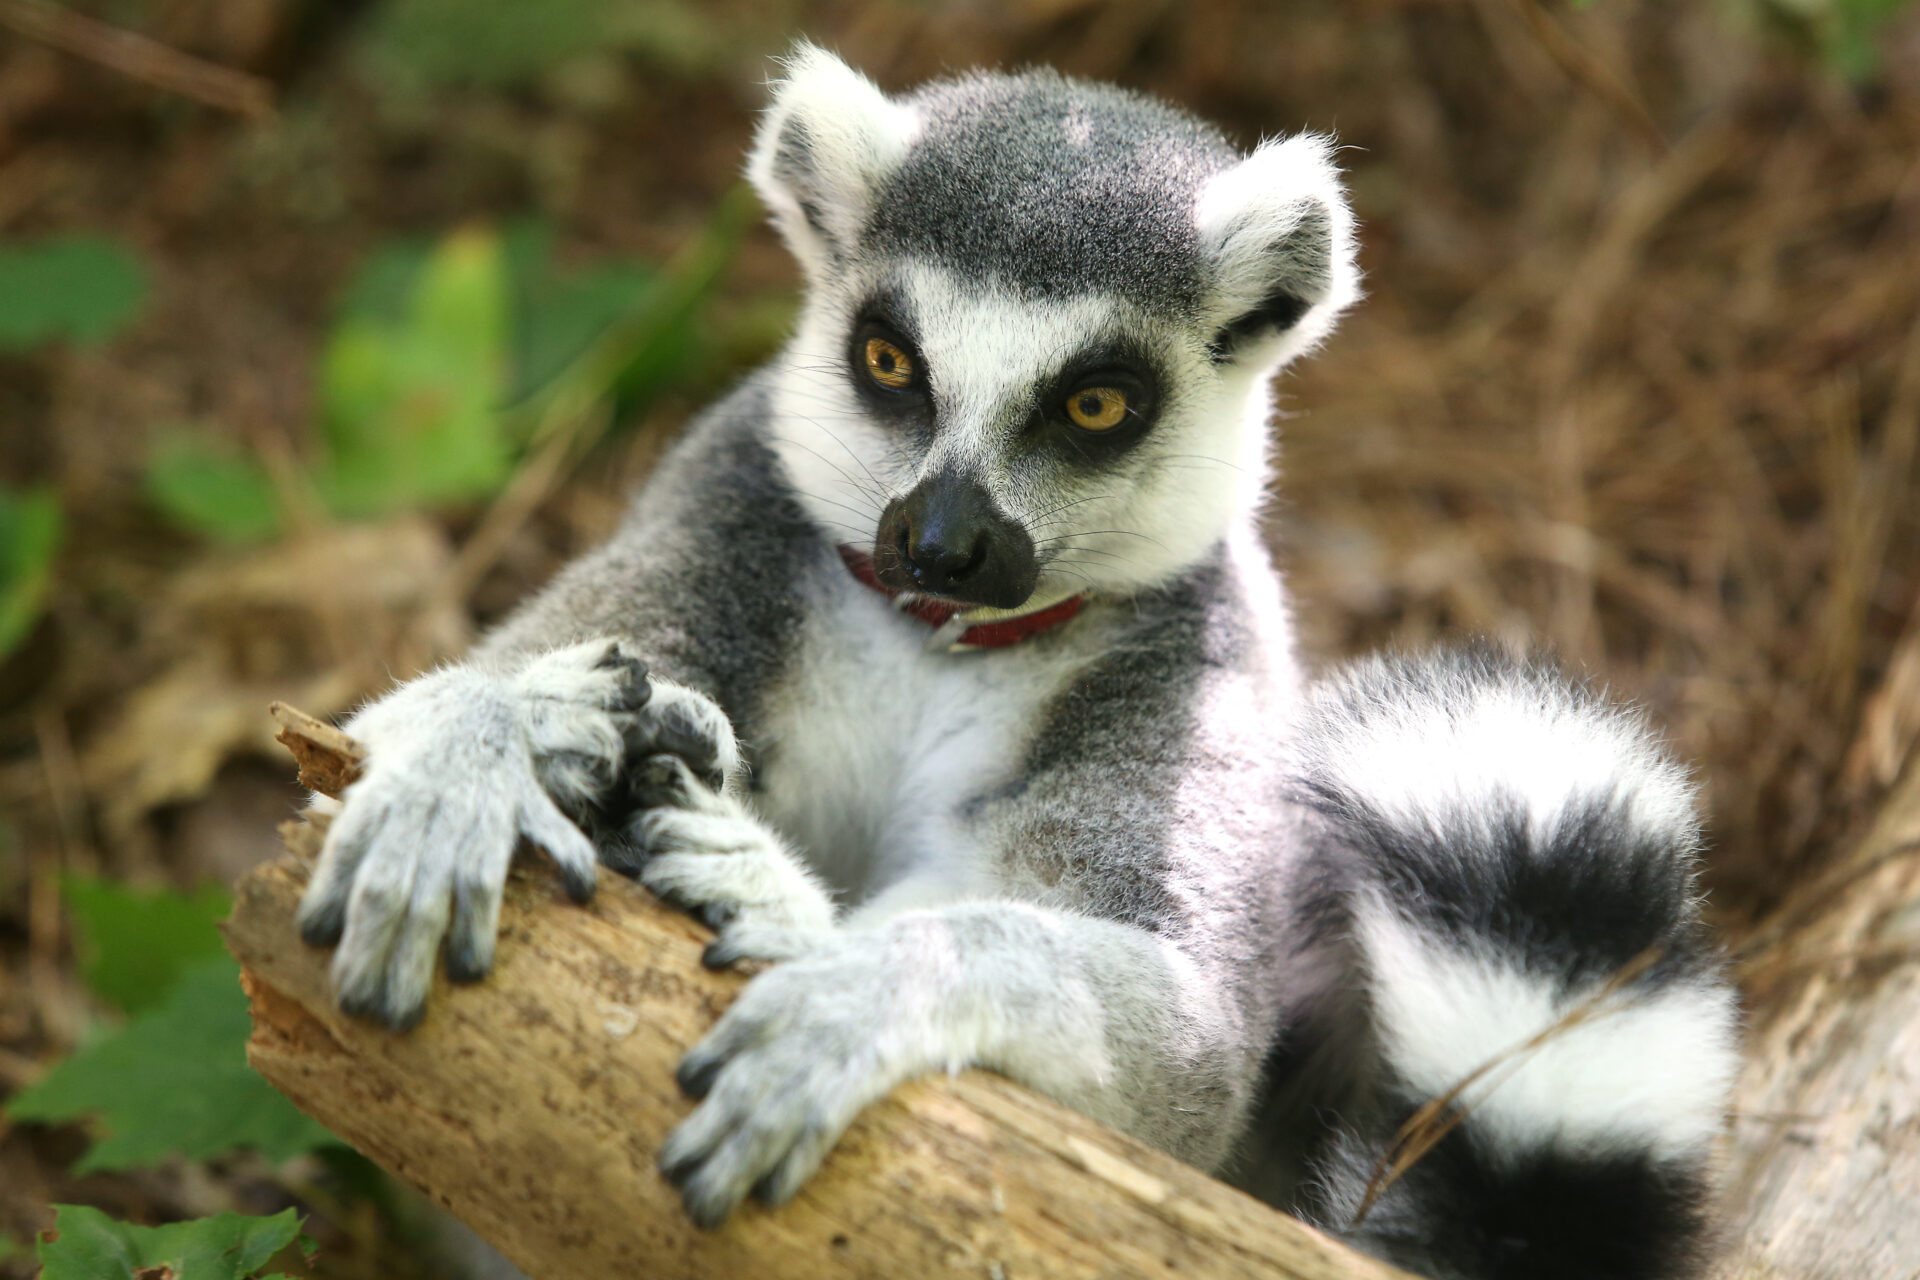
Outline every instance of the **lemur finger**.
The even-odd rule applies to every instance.
[[[705,784],[716,791],[724,786],[727,773],[738,764],[738,753],[729,723],[718,707],[699,695],[681,688],[672,687],[658,691],[650,704],[636,715],[625,733],[628,756],[668,754],[682,758]]]
[[[775,1124],[792,1091],[783,1087],[785,1072],[769,1069],[772,1063],[749,1063],[745,1058],[735,1060],[735,1069],[721,1073],[700,1106],[667,1137],[658,1158],[659,1167],[669,1181],[682,1186],[704,1167],[735,1133],[752,1123]],[[760,1068],[742,1070],[743,1065]],[[754,1052],[765,1053],[764,1046]]]
[[[452,922],[447,941],[446,967],[450,980],[459,983],[472,983],[486,976],[493,963],[502,898],[502,885],[464,871],[455,877]]]
[[[629,822],[609,820],[605,814],[589,814],[591,836],[600,864],[620,875],[632,878],[637,877],[646,860],[646,849]]]
[[[719,1072],[729,1061],[777,1032],[790,1015],[794,1003],[783,999],[772,1001],[765,1016],[754,1009],[742,1009],[752,993],[751,989],[729,1009],[702,1040],[684,1055],[676,1071],[676,1081],[684,1093],[693,1098],[705,1097]]]
[[[396,932],[387,962],[380,1010],[375,1016],[395,1030],[404,1030],[418,1023],[423,1015],[441,942],[447,933],[451,909],[449,886],[443,877],[422,870]]]
[[[634,711],[645,705],[650,699],[652,691],[647,665],[636,656],[629,652],[621,641],[610,642],[606,651],[595,664],[598,668],[615,670],[619,673],[620,683],[615,694],[606,704],[610,710]]]
[[[632,771],[629,788],[634,803],[644,809],[675,808],[686,807],[693,803],[695,791],[698,785],[686,763],[678,755],[662,753],[650,755]]]
[[[521,797],[518,819],[521,832],[531,841],[543,849],[558,869],[569,896],[578,904],[590,901],[595,891],[597,879],[597,857],[592,842],[558,807],[550,797],[537,789]]]
[[[718,1228],[750,1191],[791,1149],[795,1131],[789,1097],[772,1096],[735,1105],[733,1126],[724,1138],[687,1171],[681,1184],[683,1205],[695,1224],[706,1229]],[[720,1105],[717,1100],[706,1105]]]
[[[813,1174],[836,1143],[844,1125],[836,1126],[822,1113],[814,1110],[800,1128],[786,1154],[754,1185],[752,1193],[761,1203],[771,1208],[785,1204]]]
[[[815,1172],[857,1114],[886,1094],[893,1078],[869,1053],[856,1052],[819,1062],[805,1072],[805,1081],[788,1091],[789,1105],[797,1114],[783,1152],[755,1184],[752,1193],[769,1208],[785,1203]]]
[[[583,815],[592,812],[597,801],[608,793],[615,783],[619,765],[618,760],[609,756],[570,750],[555,750],[537,753],[534,758],[535,774],[544,789],[570,811]]]
[[[302,939],[310,945],[329,946],[339,942],[347,920],[348,904],[356,873],[379,826],[382,815],[363,806],[349,808],[332,820],[317,867],[300,903],[296,917]]]
[[[388,1021],[386,994],[387,970],[412,894],[418,846],[413,840],[395,840],[392,847],[366,857],[351,892],[345,926],[331,965],[332,980],[342,1009],[351,1014]]]
[[[711,969],[723,970],[745,960],[776,961],[794,959],[818,950],[828,931],[756,921],[750,916],[716,926],[709,920],[709,926],[719,930],[721,934],[702,951],[702,964]]]

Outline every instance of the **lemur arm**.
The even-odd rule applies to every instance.
[[[534,653],[588,639],[616,638],[632,646],[656,677],[696,690],[715,701],[743,734],[757,714],[760,692],[778,678],[800,624],[799,585],[813,563],[831,549],[800,509],[758,427],[768,410],[764,389],[751,381],[701,415],[648,479],[618,532],[605,545],[573,562],[476,647],[474,662],[512,664]]]
[[[640,496],[626,526],[607,546],[573,565],[464,661],[406,683],[363,710],[345,728],[370,748],[363,776],[346,792],[300,912],[301,933],[311,944],[338,944],[331,971],[343,1007],[402,1028],[420,1017],[443,937],[450,976],[475,980],[490,969],[501,894],[513,852],[524,837],[549,853],[576,900],[591,896],[600,859],[623,865],[635,851],[624,835],[632,761],[665,753],[681,755],[717,785],[738,776],[739,752],[729,718],[750,714],[759,688],[776,676],[798,617],[793,603],[807,559],[823,546],[775,478],[774,459],[751,432],[765,397],[749,383],[697,422]]]
[[[661,1167],[681,1187],[688,1212],[701,1225],[716,1225],[752,1190],[770,1205],[783,1202],[805,1181],[858,1112],[913,1076],[977,1066],[994,1068],[1087,1114],[1207,1162],[1234,1133],[1236,1112],[1228,1099],[1245,1073],[1235,1060],[1241,1040],[1221,976],[1140,928],[1026,903],[979,901],[908,911],[870,929],[846,928],[813,952],[758,975],[680,1067],[680,1083],[703,1103],[662,1148]]]

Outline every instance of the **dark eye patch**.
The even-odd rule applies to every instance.
[[[1051,381],[1039,389],[1034,420],[1028,433],[1041,446],[1064,453],[1068,458],[1090,463],[1113,459],[1144,437],[1151,428],[1159,410],[1160,377],[1152,361],[1130,346],[1096,346],[1067,362]],[[1124,404],[1124,413],[1116,424],[1093,429],[1074,423],[1076,414],[1091,424],[1104,421],[1104,411],[1114,406],[1116,395]]]
[[[931,426],[932,396],[927,367],[911,324],[904,320],[902,311],[889,296],[874,299],[858,312],[848,334],[846,353],[847,372],[857,392],[878,414]]]

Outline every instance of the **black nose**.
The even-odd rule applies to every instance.
[[[1031,595],[1038,575],[1033,542],[1019,524],[1000,512],[979,482],[954,473],[938,473],[886,507],[876,534],[875,570],[882,582],[893,588],[1006,609],[1019,605]]]

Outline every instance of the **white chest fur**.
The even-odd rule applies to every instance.
[[[998,650],[953,654],[927,651],[928,625],[894,611],[886,599],[849,577],[828,584],[812,602],[797,659],[769,698],[766,717],[752,746],[759,763],[755,801],[760,811],[852,907],[885,893],[899,907],[921,898],[968,896],[990,889],[990,870],[956,810],[966,800],[1014,778],[1046,704],[1086,657],[1067,646],[1029,644]]]

